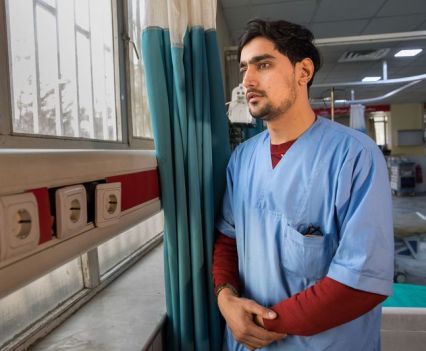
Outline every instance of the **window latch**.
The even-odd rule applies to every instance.
[[[135,54],[138,60],[140,60],[140,56],[138,50],[138,49],[134,41],[125,33],[123,33],[122,36],[123,41],[125,41],[131,44],[133,48]]]

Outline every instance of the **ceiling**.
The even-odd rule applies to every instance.
[[[346,36],[372,35],[417,31],[426,31],[426,0],[269,0],[218,0],[222,7],[232,42],[235,46],[247,20],[255,17],[270,20],[283,19],[304,25],[312,31],[316,39],[332,38]],[[382,60],[387,62],[388,79],[426,74],[426,35],[420,40],[405,40],[348,45],[319,46],[323,62],[322,67],[315,78],[314,85],[311,90],[311,97],[315,99],[323,98],[330,95],[332,83],[359,81],[366,76],[382,76],[383,68]],[[350,99],[352,88],[356,99],[365,99],[381,96],[405,84],[401,84],[365,86],[335,86],[335,98],[340,99]],[[401,103],[426,102],[426,79],[420,83],[377,103]],[[377,61],[350,62],[338,63],[339,59],[345,51],[378,49],[383,48],[391,49],[383,59]],[[423,52],[414,57],[400,58],[395,58],[394,54],[402,48],[422,48]],[[331,84],[327,87],[315,87],[316,84]]]

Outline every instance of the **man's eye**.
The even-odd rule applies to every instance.
[[[258,69],[265,69],[269,68],[270,64],[269,66],[269,63],[259,63],[258,65]]]
[[[240,67],[240,73],[245,73],[247,69],[247,67]]]

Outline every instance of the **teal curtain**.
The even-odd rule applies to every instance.
[[[154,137],[160,175],[162,202],[165,216],[164,243],[166,299],[167,305],[167,350],[220,350],[222,341],[220,319],[214,295],[211,274],[212,253],[214,240],[214,220],[225,184],[225,169],[230,153],[225,105],[216,34],[214,30],[205,31],[202,27],[191,28],[185,35],[182,45],[171,45],[168,29],[149,26],[142,34],[142,52],[144,63],[149,107],[152,117]]]

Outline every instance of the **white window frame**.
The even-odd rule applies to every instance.
[[[0,5],[0,123],[0,147],[15,148],[66,149],[113,149],[117,150],[136,149],[154,150],[154,142],[152,138],[138,137],[133,137],[131,98],[130,90],[132,89],[130,82],[129,55],[134,50],[132,43],[128,41],[128,10],[127,1],[110,0],[112,7],[114,58],[114,64],[116,88],[115,90],[116,100],[117,128],[121,130],[121,141],[109,141],[81,138],[50,136],[32,134],[14,133],[12,127],[12,100],[9,61],[9,45],[7,37],[6,4],[4,0]]]

